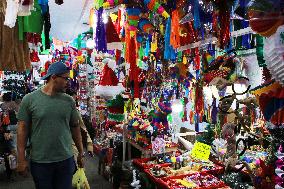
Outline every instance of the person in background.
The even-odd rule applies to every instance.
[[[12,101],[12,93],[10,92],[6,92],[8,93],[4,93],[2,97],[3,102],[0,106],[1,112],[1,119],[2,127],[4,130],[4,138],[6,142],[5,142],[7,145],[7,152],[10,153],[12,153],[15,157],[16,155],[16,147],[17,139],[16,135],[17,127],[17,120],[16,115],[18,111],[19,107],[19,105],[14,101]]]
[[[82,140],[79,123],[80,118],[77,111],[74,99],[65,93],[69,79],[69,71],[65,64],[59,62],[55,62],[49,66],[47,73],[42,79],[46,80],[46,83],[43,87],[24,96],[21,103],[17,117],[18,119],[17,141],[18,153],[18,172],[22,175],[27,175],[28,169],[28,162],[25,154],[27,141],[29,138],[30,144],[30,168],[36,188],[37,189],[72,189],[72,178],[75,170],[75,166],[72,148],[73,140],[78,150],[77,162],[79,167],[84,167],[83,156],[83,149]]]
[[[91,138],[84,123],[81,115],[78,110],[79,117],[80,115],[79,123],[81,131],[82,139],[84,147],[85,145],[90,156],[93,156],[93,143]],[[77,100],[77,95],[76,91],[75,91],[70,88],[69,87],[66,91],[66,94],[70,95],[76,102]],[[78,154],[78,149],[77,149],[75,144],[73,141],[72,147],[73,145],[73,150],[75,161]],[[76,163],[77,165],[77,162]]]

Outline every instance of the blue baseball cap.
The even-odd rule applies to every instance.
[[[41,78],[43,80],[45,80],[52,75],[59,75],[64,74],[69,72],[69,69],[68,68],[64,63],[60,62],[54,62],[56,63],[52,63],[49,67],[46,75]]]

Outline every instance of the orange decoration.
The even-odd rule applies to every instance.
[[[179,14],[178,10],[176,10],[172,12],[171,30],[170,43],[173,47],[173,48],[177,48],[180,47],[180,43],[179,26]]]

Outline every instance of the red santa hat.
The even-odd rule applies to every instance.
[[[110,17],[108,17],[108,21],[106,25],[106,33],[107,49],[110,50],[118,49],[122,50],[123,47],[120,39],[118,34],[112,21]]]
[[[116,67],[116,62],[113,60],[109,58],[107,58],[103,60],[103,63],[105,63],[104,69],[103,70],[102,75],[100,79],[99,84],[95,89],[96,89],[96,94],[100,96],[103,96],[114,97],[124,91],[125,89],[120,83],[119,85],[119,81],[115,73]]]

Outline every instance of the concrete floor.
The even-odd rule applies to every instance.
[[[98,158],[96,157],[86,157],[85,166],[85,170],[90,186],[91,189],[112,189],[112,185],[100,175],[98,175]],[[7,180],[4,169],[4,165],[0,164],[0,189],[35,189],[33,181],[31,176],[27,177],[29,178],[24,178],[14,173],[11,180]]]

